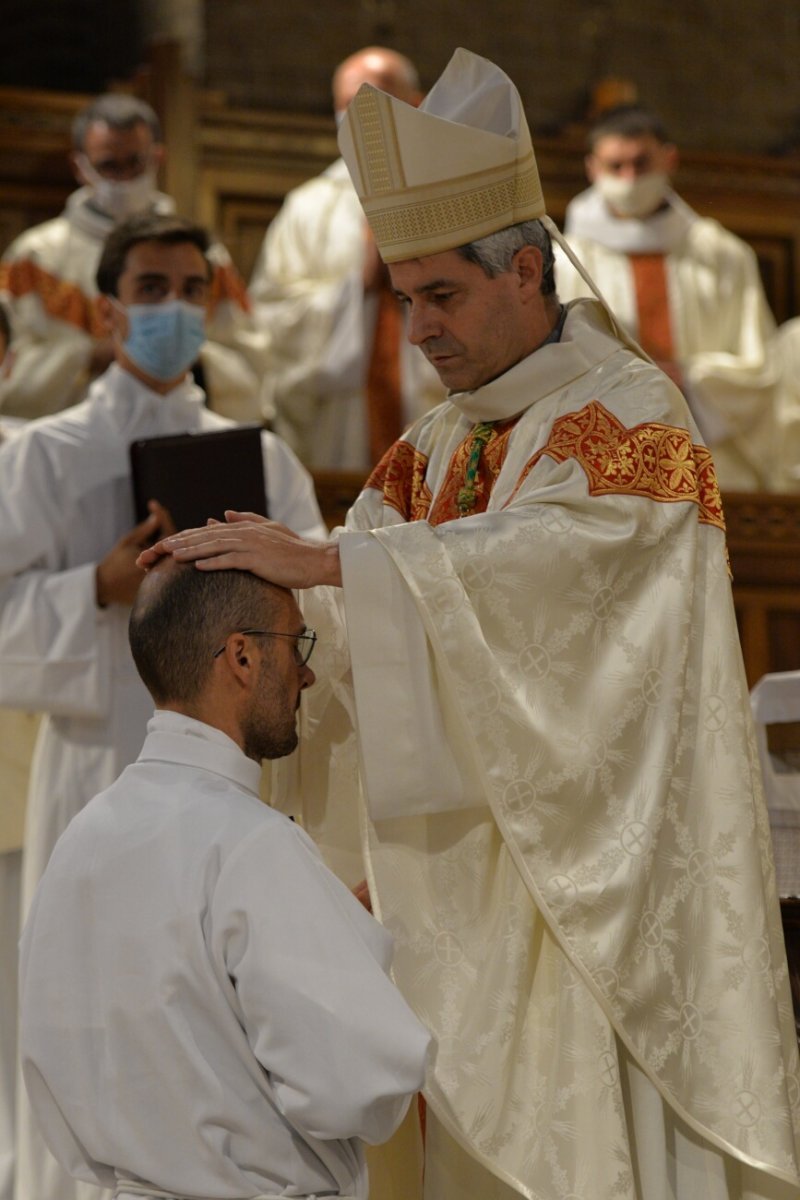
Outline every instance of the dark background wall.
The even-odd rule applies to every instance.
[[[463,45],[496,61],[520,87],[532,127],[540,132],[557,132],[584,114],[591,85],[603,76],[618,75],[634,80],[641,98],[662,112],[676,141],[687,147],[760,153],[781,152],[800,140],[800,0],[561,0],[388,0],[205,0],[206,82],[243,106],[328,112],[331,69],[350,51],[373,41],[390,44],[416,60],[427,87],[436,79],[456,45]]]
[[[61,91],[90,92],[102,91],[110,80],[126,79],[135,71],[144,54],[144,30],[139,0],[0,0],[0,85]]]
[[[329,80],[335,64],[355,49],[374,42],[395,46],[417,61],[426,87],[433,83],[457,45],[463,45],[501,64],[519,86],[534,132],[558,133],[584,118],[592,85],[609,74],[633,80],[641,99],[661,111],[675,139],[685,148],[753,153],[800,153],[800,0],[547,0],[365,0],[1,0],[0,84],[85,92],[101,91],[109,81],[128,78],[145,56],[148,37],[156,32],[181,38],[187,66],[198,83],[226,95],[231,103],[242,107],[329,114]]]

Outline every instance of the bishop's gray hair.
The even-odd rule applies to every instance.
[[[555,267],[551,236],[539,220],[529,220],[503,229],[457,248],[457,253],[465,259],[478,265],[490,279],[510,270],[514,255],[526,245],[533,245],[541,251],[543,261],[542,296],[555,295]]]

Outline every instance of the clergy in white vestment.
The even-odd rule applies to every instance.
[[[322,547],[291,538],[268,522],[241,520],[171,536],[142,556],[145,563],[166,551],[208,567],[238,566],[302,591],[303,615],[321,634],[318,683],[302,713],[300,753],[286,766],[273,798],[297,814],[345,880],[368,879],[374,909],[396,938],[394,979],[437,1040],[436,1060],[427,1077],[426,1200],[789,1200],[798,1190],[798,1055],[768,828],[729,579],[722,508],[712,458],[678,388],[627,336],[599,300],[560,304],[553,275],[552,234],[519,95],[507,75],[485,60],[459,49],[419,110],[365,85],[349,107],[339,141],[395,288],[408,308],[408,329],[451,390],[447,401],[417,423],[387,452],[332,543]]]
[[[775,407],[776,372],[770,344],[776,326],[766,299],[754,250],[715,220],[698,216],[670,187],[670,177],[677,164],[677,152],[656,115],[635,105],[624,105],[601,116],[592,131],[586,165],[592,186],[568,204],[565,226],[567,241],[621,324],[681,387],[695,420],[713,454],[719,485],[724,490],[779,490],[786,485],[778,476],[779,438]],[[565,255],[557,256],[559,293],[564,301],[593,293]]]
[[[0,708],[0,1200],[12,1200],[14,1176],[15,1118],[17,1063],[17,972],[21,865],[25,804],[31,760],[38,719],[34,714]],[[11,364],[11,328],[5,308],[0,304],[0,378],[4,378]],[[25,422],[0,416],[0,442],[11,436]]]
[[[368,472],[403,429],[444,397],[444,388],[424,356],[402,336],[402,317],[344,162],[340,158],[319,175],[289,192],[267,232],[249,285],[257,324],[270,334],[269,369],[264,380],[269,406],[275,411],[274,426],[309,467]],[[363,81],[416,105],[421,97],[416,69],[406,57],[384,47],[369,47],[346,58],[333,75],[332,88],[337,124]]]
[[[118,226],[107,242],[99,270],[102,305],[117,360],[92,387],[86,400],[65,412],[27,423],[0,447],[0,705],[46,714],[39,732],[28,799],[22,872],[23,914],[55,842],[70,820],[96,792],[111,783],[140,750],[151,705],[129,655],[126,632],[128,611],[142,575],[134,563],[139,549],[156,534],[166,516],[157,504],[145,522],[135,524],[129,461],[129,443],[154,436],[231,428],[233,422],[210,412],[187,370],[202,343],[210,274],[205,231],[174,216],[144,214]],[[326,535],[309,475],[279,437],[262,433],[268,512],[296,533],[324,539]],[[70,1200],[83,1194],[45,1151],[24,1099],[19,1096],[17,1200]]]
[[[129,94],[111,93],[98,97],[77,115],[73,124],[71,166],[82,186],[68,197],[63,213],[25,231],[4,250],[0,264],[0,296],[11,310],[15,333],[15,359],[12,370],[0,382],[0,412],[31,419],[61,410],[83,399],[89,385],[113,360],[113,351],[98,305],[96,273],[105,240],[116,222],[139,213],[175,213],[173,198],[157,190],[156,175],[165,153],[159,120],[150,106]],[[198,364],[212,409],[237,421],[257,421],[270,415],[262,385],[268,347],[267,332],[256,330],[245,285],[224,246],[216,242],[208,248],[213,274],[208,306],[207,339],[199,353]]]
[[[76,817],[57,845],[34,899],[20,948],[21,1058],[25,1083],[47,1142],[62,1164],[79,1178],[115,1189],[117,1200],[278,1200],[281,1196],[366,1200],[368,1189],[363,1143],[389,1138],[423,1080],[430,1037],[389,979],[392,938],[324,864],[306,832],[258,798],[262,759],[274,759],[294,749],[301,693],[315,682],[308,660],[315,641],[290,593],[238,570],[204,574],[166,559],[140,589],[129,623],[132,655],[157,707],[138,759]]]

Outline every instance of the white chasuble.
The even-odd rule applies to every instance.
[[[794,1196],[798,1181],[798,1062],[774,874],[728,573],[723,522],[713,465],[678,390],[656,369],[618,345],[598,304],[581,301],[571,305],[561,343],[544,347],[477,392],[455,396],[413,427],[378,466],[339,534],[344,588],[305,593],[305,617],[320,633],[319,686],[309,693],[299,760],[282,771],[314,799],[303,815],[308,828],[350,882],[363,870],[349,842],[359,824],[375,908],[396,939],[395,979],[438,1043],[427,1089],[430,1122],[426,1175],[439,1200],[473,1200],[466,1181],[488,1172],[498,1190],[538,1200],[695,1200],[698,1174],[673,1165],[694,1150],[708,1196]],[[494,422],[475,479],[464,483],[476,422]],[[470,1154],[474,1167],[454,1165],[453,1151]]]

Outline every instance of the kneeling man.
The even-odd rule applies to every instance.
[[[166,561],[150,572],[139,592],[129,623],[133,659],[157,706],[139,759],[75,818],[58,843],[41,881],[21,943],[21,1048],[25,1083],[49,1147],[77,1178],[115,1189],[116,1197],[260,1198],[326,1196],[360,1199],[368,1195],[362,1144],[389,1138],[423,1079],[429,1036],[387,978],[392,939],[322,863],[311,841],[296,825],[259,801],[260,760],[288,755],[297,743],[296,719],[302,691],[315,681],[307,660],[315,641],[290,592],[235,570],[207,573]]]

